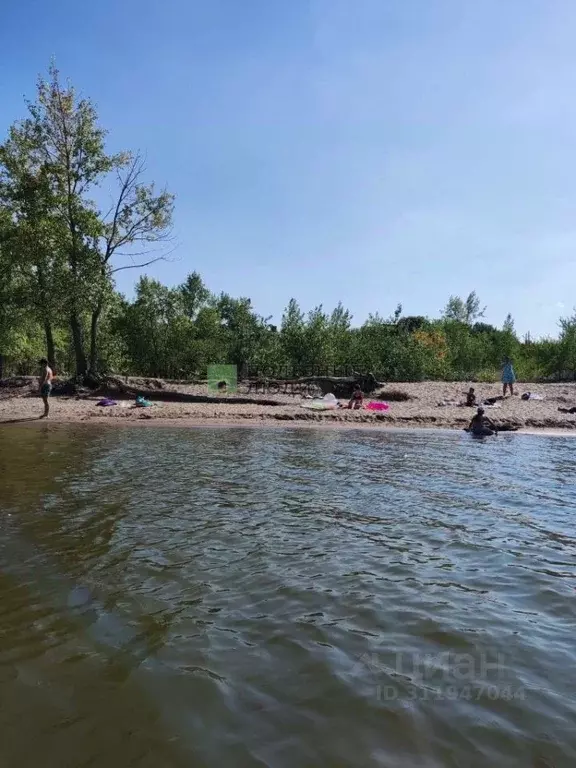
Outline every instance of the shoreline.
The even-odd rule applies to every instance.
[[[334,429],[441,430],[464,431],[476,409],[458,405],[469,385],[465,383],[435,382],[395,383],[387,386],[374,396],[365,399],[385,399],[390,392],[389,409],[385,412],[341,408],[322,412],[303,409],[306,399],[284,395],[276,396],[279,405],[270,405],[262,402],[267,396],[255,396],[252,402],[240,404],[221,402],[155,402],[150,408],[133,408],[134,402],[126,399],[117,401],[117,405],[107,408],[97,407],[98,397],[52,396],[49,419],[39,418],[43,410],[42,401],[34,391],[0,391],[0,426],[27,425],[89,424],[111,426],[142,426],[196,428],[201,427],[274,427]],[[486,410],[486,415],[500,427],[515,427],[520,434],[576,435],[576,415],[559,412],[558,408],[576,406],[576,383],[564,384],[523,384],[521,391],[530,391],[539,398],[525,401],[518,396],[509,397]],[[496,397],[502,391],[498,384],[475,385],[477,396],[482,399]],[[191,385],[177,390],[189,394],[205,394],[205,389]],[[393,400],[399,391],[406,398],[402,401]]]
[[[406,421],[402,426],[394,423],[306,420],[292,422],[279,419],[267,418],[258,420],[246,419],[227,420],[206,418],[202,419],[127,419],[95,418],[82,420],[64,419],[44,419],[37,417],[24,419],[0,420],[0,427],[21,426],[32,429],[39,428],[79,427],[83,428],[100,427],[119,429],[216,429],[243,429],[314,430],[331,431],[336,430],[398,433],[409,432],[429,432],[466,434],[462,428],[445,426],[414,424]],[[509,434],[537,437],[553,437],[576,438],[576,428],[526,427],[515,431],[501,432],[500,436]]]
[[[237,428],[260,429],[353,430],[387,432],[421,432],[466,433],[462,424],[427,422],[421,418],[399,420],[388,418],[356,419],[341,419],[325,415],[314,415],[291,419],[287,419],[282,415],[275,416],[268,414],[255,418],[251,416],[238,416],[232,419],[226,415],[218,416],[189,417],[185,416],[166,418],[159,415],[149,418],[147,414],[139,414],[132,417],[93,415],[81,418],[64,414],[58,414],[45,419],[38,416],[15,417],[8,419],[0,418],[0,427],[21,426],[32,428],[56,428],[66,426],[118,428],[165,429],[224,429]],[[553,437],[576,437],[576,423],[566,426],[519,426],[515,431],[502,431],[499,435],[514,434]]]

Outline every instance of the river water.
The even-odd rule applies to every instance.
[[[174,766],[329,768],[383,766],[387,768],[574,768],[576,764],[576,443],[572,439],[510,435],[477,442],[460,433],[247,428],[167,429],[51,426],[0,428],[0,767],[5,768],[170,768]]]

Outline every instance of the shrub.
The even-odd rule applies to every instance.
[[[492,368],[483,368],[476,373],[475,380],[481,383],[494,383],[499,381],[500,377],[499,370]]]

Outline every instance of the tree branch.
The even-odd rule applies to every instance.
[[[152,259],[146,262],[138,264],[126,265],[115,268],[111,270],[111,274],[121,271],[131,269],[143,268],[157,262],[165,260],[165,256],[160,256]]]
[[[120,184],[120,191],[114,211],[110,233],[106,240],[106,245],[103,262],[108,263],[117,247],[114,242],[118,228],[120,214],[124,203],[130,193],[134,191],[138,179],[144,169],[144,163],[139,153],[134,156],[130,166],[124,176],[117,172],[117,177]]]

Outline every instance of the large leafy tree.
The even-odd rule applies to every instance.
[[[301,310],[297,301],[292,297],[282,316],[280,335],[280,344],[284,358],[291,366],[294,373],[298,373],[302,372],[305,361],[305,323],[304,314]]]
[[[145,164],[140,154],[132,155],[126,152],[117,162],[116,175],[117,189],[115,202],[106,213],[99,212],[100,235],[95,244],[95,249],[99,273],[97,289],[91,301],[90,338],[90,369],[95,370],[97,366],[98,324],[106,307],[110,302],[111,288],[113,275],[122,270],[143,268],[163,258],[162,248],[169,240],[174,198],[165,189],[156,194],[154,184],[145,184],[142,180],[145,170]],[[156,246],[160,246],[160,256],[157,250],[149,251]]]
[[[486,307],[482,307],[480,300],[475,291],[472,291],[465,300],[455,295],[450,297],[444,310],[443,315],[446,320],[458,322],[470,325],[484,316]]]
[[[27,282],[20,263],[20,230],[14,221],[8,208],[1,206],[0,211],[0,379],[4,374],[4,362],[6,358],[12,358],[17,362],[25,364],[38,355],[42,350],[41,336],[34,312],[35,305],[32,301]]]
[[[254,311],[250,299],[243,297],[236,299],[223,292],[216,301],[216,307],[220,316],[221,327],[224,333],[223,341],[227,349],[227,359],[233,364],[237,365],[241,371],[247,370],[256,360],[259,352],[266,344],[269,318],[263,318]]]
[[[126,305],[124,313],[118,324],[118,329],[122,336],[134,371],[150,375],[172,376],[183,368],[186,352],[186,345],[191,337],[192,329],[191,321],[185,315],[180,290],[173,288],[169,288],[158,281],[145,277],[141,277],[136,287],[136,296],[134,302]]]
[[[52,65],[47,79],[39,78],[35,102],[28,102],[28,116],[11,127],[8,139],[0,150],[3,195],[15,208],[14,214],[21,223],[22,251],[29,262],[35,262],[31,275],[40,290],[36,294],[55,297],[70,326],[74,347],[77,374],[85,374],[89,366],[96,368],[98,323],[112,295],[112,274],[120,269],[142,266],[162,256],[156,256],[141,263],[142,247],[165,240],[170,227],[173,199],[165,190],[156,195],[153,186],[142,183],[144,168],[141,156],[128,153],[109,154],[105,146],[106,131],[99,125],[95,108],[90,100],[79,97],[70,84],[62,85],[57,69]],[[99,186],[113,176],[117,181],[117,190],[109,211],[102,212],[94,199]],[[90,321],[90,361],[86,356],[85,331],[88,317]],[[131,260],[122,264],[115,263],[115,258],[127,254]],[[38,243],[37,253],[32,256],[30,242]],[[39,268],[38,264],[56,268],[51,270]],[[44,278],[45,290],[40,284]]]
[[[5,229],[4,246],[5,257],[10,257],[13,273],[17,276],[18,304],[26,308],[28,315],[35,318],[43,328],[48,358],[53,365],[55,358],[54,325],[58,323],[66,295],[65,265],[60,248],[62,220],[55,214],[54,200],[46,168],[38,163],[23,133],[16,128],[12,128],[8,139],[0,148],[0,203],[10,225]]]
[[[338,368],[344,368],[349,366],[351,358],[350,340],[352,315],[346,310],[340,301],[331,314],[328,323],[331,351],[331,361],[333,365]]]
[[[560,328],[560,335],[557,362],[557,368],[559,372],[563,373],[571,371],[576,379],[576,309],[572,316],[561,318],[559,322]]]
[[[12,351],[15,330],[21,322],[21,317],[17,309],[18,305],[17,298],[18,287],[15,272],[14,250],[12,246],[14,231],[7,209],[0,209],[0,379],[3,375],[5,357]]]

